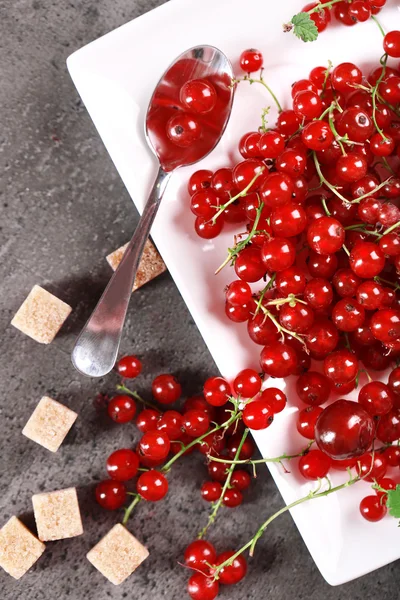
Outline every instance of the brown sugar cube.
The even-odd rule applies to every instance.
[[[12,325],[39,343],[47,344],[51,343],[72,310],[70,306],[39,286],[35,285],[15,315],[11,322]]]
[[[75,412],[49,397],[43,396],[25,426],[22,432],[25,436],[53,452],[57,451],[78,416]]]
[[[166,271],[166,267],[160,255],[150,240],[147,239],[134,283],[132,291],[136,290],[159,275]],[[125,244],[106,257],[106,259],[114,271],[116,270],[123,257],[128,244]]]
[[[82,534],[83,530],[78,500],[75,487],[61,490],[36,494],[32,498],[35,519],[37,527],[39,539],[43,541],[52,541],[74,537]]]
[[[16,516],[12,516],[9,520],[0,530],[0,566],[10,575],[16,579],[21,578],[33,565],[39,558],[45,550],[45,545],[34,535],[29,530]]]
[[[136,570],[139,565],[148,557],[149,553],[147,549],[121,524],[116,524],[87,554],[87,558],[109,581],[115,585],[119,585]]]

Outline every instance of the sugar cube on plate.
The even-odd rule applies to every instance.
[[[42,554],[45,549],[45,545],[33,534],[29,530],[16,516],[12,516],[9,520],[0,530],[0,566],[10,575],[16,579],[20,578],[29,570]]]
[[[57,451],[78,416],[75,412],[66,407],[50,397],[43,396],[25,426],[22,432],[25,436],[53,452]]]
[[[83,529],[78,500],[75,488],[68,488],[62,490],[40,493],[33,496],[32,501],[39,539],[43,541],[52,541],[74,537],[83,534]]]
[[[117,524],[87,553],[87,559],[112,583],[116,585],[120,584],[137,569],[138,566],[148,557],[149,553],[147,549],[121,524]]]
[[[150,240],[147,240],[144,249],[132,290],[134,291],[159,275],[166,271],[166,267],[160,255]],[[123,257],[128,244],[125,244],[106,257],[106,259],[114,271],[116,270]]]
[[[70,306],[39,286],[35,285],[15,315],[11,322],[12,325],[39,343],[47,344],[51,343],[72,310]]]

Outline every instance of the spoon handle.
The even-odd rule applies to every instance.
[[[145,244],[168,182],[172,173],[166,172],[160,167],[157,176],[140,220],[132,238],[117,269],[111,278],[97,305],[78,338],[72,353],[72,362],[75,368],[83,374],[92,377],[100,377],[111,371],[116,361],[128,306],[132,291],[133,285]]]

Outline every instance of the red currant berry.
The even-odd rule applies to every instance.
[[[307,333],[306,344],[312,355],[321,359],[333,352],[337,345],[339,340],[339,335],[337,329],[329,319],[320,319],[314,323],[314,324]]]
[[[332,311],[332,320],[338,330],[347,332],[354,331],[363,325],[365,318],[365,311],[363,307],[350,297],[351,298],[344,298],[337,302]]]
[[[356,21],[349,15],[349,11],[350,5],[347,1],[343,1],[337,3],[334,8],[334,14],[336,19],[343,24],[347,26],[352,26],[356,24]]]
[[[396,467],[400,466],[400,446],[391,446],[387,448],[386,448],[384,452],[384,455],[389,466]]]
[[[271,387],[272,388],[267,388],[260,393],[259,400],[267,402],[274,415],[278,413],[282,412],[285,407],[287,402],[287,398],[285,394],[281,390],[277,388]]]
[[[153,502],[157,502],[164,498],[168,491],[168,482],[163,474],[155,470],[149,470],[149,471],[142,473],[138,479],[137,484],[137,491],[143,499]]]
[[[254,300],[248,304],[246,304],[239,306],[234,306],[226,302],[225,305],[225,313],[228,318],[232,321],[237,323],[246,321],[251,318],[252,314],[255,309],[255,305]]]
[[[230,464],[212,461],[208,465],[208,471],[209,475],[213,481],[216,481],[220,483],[224,483],[228,476],[228,471]]]
[[[317,88],[321,89],[327,78],[327,67],[323,66],[319,66],[314,68],[310,71],[309,78],[309,80],[317,86]]]
[[[127,495],[125,485],[121,482],[108,479],[110,480],[105,480],[97,484],[95,493],[98,504],[103,508],[110,510],[115,510],[121,507],[125,503]]]
[[[318,87],[311,81],[307,79],[300,79],[292,84],[291,93],[292,99],[294,99],[296,95],[300,92],[305,91],[309,91],[318,92]]]
[[[233,560],[232,564],[223,567],[219,573],[219,580],[221,584],[228,585],[233,585],[239,583],[245,576],[247,572],[247,564],[245,559],[243,555],[239,555]],[[219,566],[227,561],[233,557],[235,553],[234,551],[225,551],[218,556],[216,562],[216,566]]]
[[[388,385],[391,391],[396,395],[400,395],[400,367],[398,367],[391,371],[388,382]]]
[[[381,489],[382,488],[387,491],[385,492],[384,492],[380,490],[375,490],[375,493],[382,503],[386,505],[387,499],[388,496],[386,492],[391,490],[395,490],[397,485],[395,481],[393,479],[384,477],[384,478],[380,479],[378,483]]]
[[[388,413],[393,407],[393,396],[391,390],[386,384],[378,381],[373,381],[362,387],[359,393],[358,400],[359,404],[365,408],[372,416],[381,416]]]
[[[226,490],[223,497],[223,505],[227,507],[232,508],[239,506],[243,501],[243,496],[240,490],[239,490],[235,488],[231,488]]]
[[[331,388],[330,380],[323,374],[313,371],[309,371],[299,377],[296,383],[296,390],[299,397],[303,402],[312,406],[317,406],[325,403],[329,399]]]
[[[210,425],[210,421],[208,415],[204,411],[198,410],[189,410],[184,414],[183,419],[183,428],[187,435],[193,438],[196,438],[205,434],[208,430]]]
[[[130,355],[122,358],[118,361],[117,366],[117,371],[121,377],[132,379],[137,377],[140,373],[142,369],[142,363],[136,356]]]
[[[219,198],[213,190],[207,189],[196,192],[191,199],[191,203],[190,207],[193,214],[206,220],[209,220],[213,218],[218,208],[220,202]]]
[[[321,278],[314,278],[309,281],[306,286],[304,292],[304,298],[311,308],[318,310],[319,309],[325,309],[331,305],[333,298],[333,292],[332,287],[328,280]]]
[[[395,143],[392,137],[387,135],[383,136],[379,133],[377,133],[372,136],[370,140],[369,145],[371,151],[375,156],[382,157],[386,157],[390,155],[393,151],[395,147]]]
[[[395,233],[389,233],[383,236],[379,241],[379,246],[383,253],[387,256],[398,256],[400,253],[400,237]]]
[[[265,165],[262,161],[253,158],[251,159],[247,159],[237,164],[233,170],[233,180],[238,190],[241,191],[247,189],[248,192],[253,192],[258,190],[267,173]]]
[[[231,393],[230,387],[227,381],[220,377],[212,377],[207,380],[204,385],[203,389],[203,393],[206,400],[210,405],[215,406],[223,406],[228,400]]]
[[[280,308],[279,315],[279,323],[288,330],[292,332],[303,334],[309,330],[314,321],[314,313],[312,309],[306,305],[301,303],[297,303],[293,306],[289,303],[284,305]]]
[[[338,295],[342,297],[354,297],[358,288],[361,283],[361,279],[357,277],[351,269],[339,269],[335,274],[333,278],[333,284]]]
[[[383,47],[385,52],[391,57],[396,58],[400,58],[400,30],[394,30],[387,33],[384,38],[383,43]]]
[[[222,232],[224,222],[222,218],[217,219],[215,223],[211,220],[205,219],[204,217],[197,217],[195,221],[195,230],[198,236],[204,239],[212,239],[218,236]]]
[[[385,263],[385,257],[378,245],[377,245],[372,242],[360,242],[354,246],[350,254],[349,261],[351,268],[355,274],[364,279],[369,279],[375,277],[383,270]]]
[[[283,137],[280,132],[271,130],[261,135],[258,144],[259,150],[259,154],[265,159],[276,159],[283,151],[285,147],[285,141]]]
[[[214,546],[209,542],[205,540],[196,540],[190,544],[186,549],[184,555],[185,564],[192,569],[203,571],[204,573],[208,573],[209,569],[208,565],[215,562],[217,555]]]
[[[298,466],[300,473],[305,479],[312,480],[323,479],[328,473],[331,466],[331,458],[319,450],[312,450],[300,458]]]
[[[261,256],[265,269],[270,273],[282,271],[292,266],[295,261],[296,255],[296,251],[294,243],[290,239],[282,238],[269,238],[264,244],[261,250]]]
[[[247,471],[241,470],[235,470],[232,475],[230,483],[236,489],[242,491],[246,490],[250,486],[251,482],[251,477]]]
[[[345,384],[355,379],[359,368],[358,361],[354,353],[346,349],[338,350],[332,353],[324,359],[324,369],[325,375],[335,383],[340,384]]]
[[[294,266],[287,269],[276,274],[275,282],[276,286],[283,296],[287,297],[289,294],[298,295],[302,294],[304,292],[306,285],[306,280],[305,275],[303,270],[298,267]]]
[[[357,181],[366,175],[367,171],[367,163],[361,154],[351,153],[352,154],[343,155],[339,158],[336,164],[336,172],[340,178],[341,178],[345,181],[352,182]]]
[[[194,573],[190,578],[188,583],[187,590],[189,595],[192,600],[214,600],[218,596],[219,590],[219,585],[218,581],[200,573]]]
[[[292,178],[298,177],[303,175],[306,169],[307,164],[306,155],[306,148],[300,150],[295,148],[288,148],[275,160],[275,166],[278,171],[286,174]]]
[[[215,172],[212,178],[211,184],[213,189],[219,197],[223,200],[229,200],[231,196],[235,195],[235,191],[236,191],[232,176],[232,169],[226,168],[221,168]]]
[[[300,119],[293,110],[284,110],[278,115],[277,126],[278,130],[283,136],[288,137],[294,134],[299,129],[300,123]]]
[[[245,398],[251,398],[257,395],[261,388],[262,382],[260,377],[257,372],[252,369],[244,369],[237,375],[233,383],[233,387],[236,394],[241,396]]]
[[[339,221],[331,217],[323,217],[312,222],[309,227],[307,233],[307,240],[310,247],[319,254],[328,255],[333,254],[342,248],[345,237],[345,232],[343,227]]]
[[[108,457],[106,466],[108,474],[110,478],[119,481],[127,481],[136,476],[139,466],[139,457],[136,453],[129,449],[121,449],[114,452]]]
[[[243,135],[239,143],[239,151],[243,158],[257,158],[262,156],[259,145],[261,134],[258,132],[250,132]]]
[[[126,423],[130,421],[134,418],[136,411],[136,405],[134,399],[129,396],[125,395],[118,395],[112,398],[108,404],[107,410],[109,415],[111,419],[117,423]]]
[[[362,83],[362,72],[357,66],[352,63],[342,63],[338,65],[332,70],[331,75],[331,80],[333,88],[339,92],[345,93],[353,90],[355,85]]]
[[[329,24],[331,20],[331,12],[326,8],[321,9],[323,10],[318,10],[310,14],[310,18],[315,24],[319,33],[325,30]],[[301,12],[307,12],[312,9],[318,7],[318,3],[311,3],[304,6]]]
[[[189,193],[192,197],[196,192],[211,188],[210,187],[213,174],[212,171],[206,170],[198,170],[192,174],[189,180],[188,187]]]
[[[385,504],[381,502],[379,498],[375,495],[370,495],[365,497],[364,497],[360,503],[360,513],[366,520],[371,522],[375,522],[379,521],[383,519],[387,512],[387,508]]]
[[[294,185],[291,177],[284,173],[271,173],[266,177],[261,186],[260,191],[261,200],[268,206],[272,208],[286,204],[291,200],[294,189]]]
[[[232,305],[237,306],[241,306],[250,302],[252,298],[252,291],[250,287],[246,282],[239,280],[232,282],[226,289],[226,300]]]
[[[227,444],[227,453],[229,458],[234,460],[242,440],[242,433],[235,433],[229,440]],[[238,458],[240,460],[247,460],[251,458],[255,451],[255,447],[253,441],[248,437],[243,444],[240,452]]]
[[[338,133],[342,136],[347,135],[350,140],[354,142],[366,142],[371,136],[374,131],[374,125],[372,120],[367,111],[357,107],[349,107],[339,117],[336,125]]]
[[[284,378],[294,373],[298,364],[298,357],[295,350],[286,343],[277,342],[263,348],[261,353],[260,362],[263,372],[271,377]]]
[[[166,433],[158,431],[149,431],[143,435],[139,443],[139,452],[145,457],[156,461],[165,459],[170,451],[170,441]]]
[[[349,16],[357,22],[364,22],[368,20],[371,16],[371,9],[367,2],[360,0],[355,0],[349,7],[348,12]]]
[[[299,92],[294,99],[293,104],[293,109],[297,116],[302,118],[311,119],[318,118],[321,114],[323,109],[321,100],[316,92],[310,91],[304,90],[306,91]]]
[[[209,481],[204,483],[201,487],[201,495],[204,500],[208,502],[216,502],[220,498],[222,491],[222,486],[220,482],[214,481]]]
[[[182,434],[183,421],[183,417],[179,412],[172,410],[168,410],[161,416],[157,423],[157,430],[163,432],[167,435],[170,440],[179,440]]]
[[[180,100],[186,107],[196,113],[206,113],[211,111],[215,107],[217,100],[217,94],[213,85],[205,79],[194,79],[186,82],[182,87],[180,93]]]
[[[156,430],[158,421],[161,417],[161,413],[155,410],[151,409],[144,409],[138,416],[136,420],[136,425],[139,430],[143,433]]]
[[[182,391],[181,386],[177,379],[173,376],[168,374],[163,374],[158,376],[153,380],[152,385],[152,393],[155,399],[162,404],[169,404],[173,403],[180,398]]]
[[[327,255],[321,255],[311,250],[308,257],[307,262],[308,269],[312,277],[329,279],[333,276],[337,269],[338,265],[338,260],[335,254]]]
[[[397,341],[400,337],[400,311],[389,309],[385,309],[383,310],[379,310],[373,314],[370,325],[371,331],[375,338],[385,344]]]
[[[260,249],[255,247],[246,247],[238,253],[235,263],[235,271],[237,276],[242,280],[248,282],[258,282],[265,274],[266,268],[262,261]]]
[[[252,73],[258,71],[262,68],[263,64],[263,58],[262,53],[258,50],[251,48],[251,49],[244,50],[240,56],[240,66],[243,71],[247,73]]]
[[[373,440],[375,431],[375,425],[373,419],[369,413],[364,410],[358,403],[346,400],[338,400],[324,409],[319,418],[316,424],[315,431],[315,438],[319,449],[332,458],[336,460],[342,460],[361,456],[370,446]]]
[[[388,413],[382,416],[377,427],[377,436],[379,440],[385,443],[392,443],[399,439],[400,439],[400,411],[397,407]]]
[[[306,211],[299,205],[291,202],[282,206],[278,206],[271,212],[270,223],[273,234],[278,237],[295,237],[305,230],[307,223]]]
[[[246,426],[247,427],[253,430],[261,430],[265,429],[271,425],[273,421],[273,412],[268,402],[263,399],[259,399],[247,403],[243,410],[243,421]]]
[[[387,463],[384,454],[377,454],[366,453],[358,459],[356,467],[357,472],[361,477],[367,481],[373,482],[374,480],[378,480],[385,476],[387,469]]]
[[[168,120],[166,127],[167,137],[176,145],[180,147],[186,148],[192,145],[200,138],[202,131],[199,122],[190,115],[185,113],[179,113]]]
[[[329,125],[325,121],[317,120],[307,124],[302,131],[302,140],[305,146],[309,149],[316,151],[324,150],[330,147],[330,146],[334,140],[334,136]]]
[[[308,439],[314,439],[315,435],[315,429],[316,423],[323,410],[320,406],[309,406],[308,407],[299,411],[296,424],[298,432],[304,437]]]

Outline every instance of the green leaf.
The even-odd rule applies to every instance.
[[[389,490],[387,493],[387,506],[390,515],[396,518],[400,518],[400,485],[397,485],[395,490]]]
[[[291,22],[293,25],[293,33],[299,38],[305,42],[314,41],[318,38],[318,30],[314,22],[311,18],[309,14],[301,12],[293,16]]]

